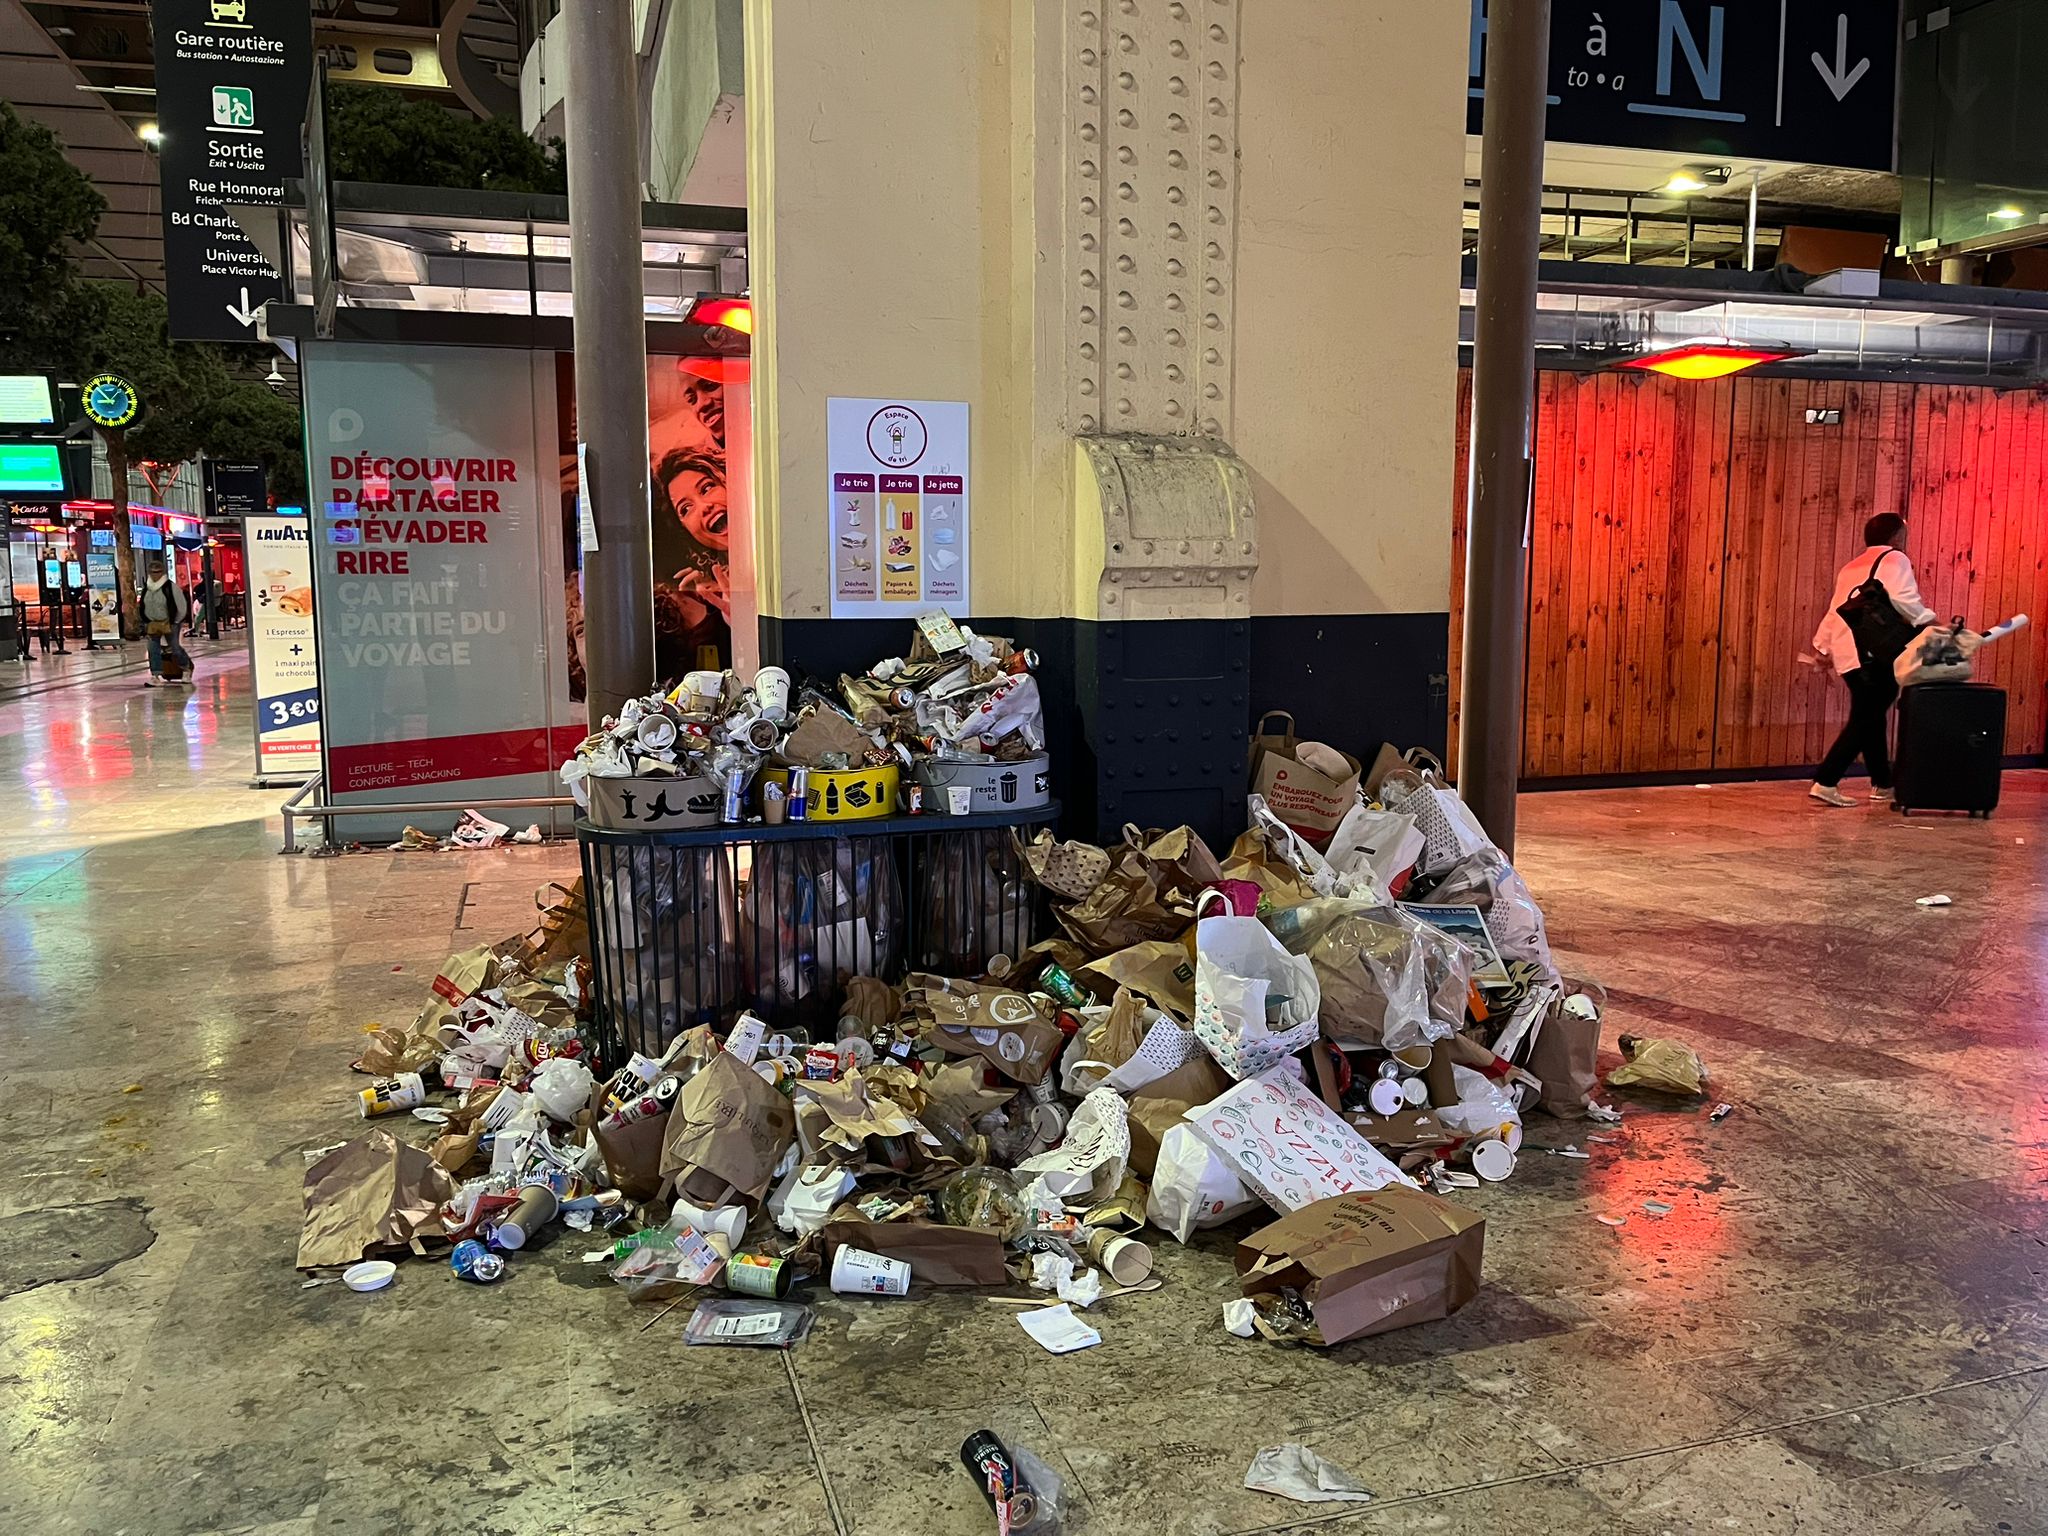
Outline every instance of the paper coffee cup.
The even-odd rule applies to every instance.
[[[688,707],[695,712],[702,712],[710,709],[716,705],[723,693],[723,674],[715,671],[697,670],[686,674],[683,681],[683,687],[688,700]]]
[[[1127,1236],[1099,1229],[1090,1235],[1087,1242],[1087,1251],[1090,1258],[1103,1269],[1116,1284],[1123,1286],[1139,1284],[1149,1276],[1153,1267],[1153,1258],[1148,1245]]]
[[[672,1206],[672,1220],[678,1218],[701,1234],[721,1236],[731,1247],[737,1247],[747,1226],[747,1212],[744,1206],[732,1205],[708,1209],[697,1207],[678,1198]]]
[[[1383,1117],[1392,1116],[1408,1102],[1403,1083],[1396,1079],[1379,1078],[1372,1083],[1368,1093],[1369,1104],[1375,1114]]]
[[[780,722],[786,718],[791,684],[788,672],[780,667],[763,667],[755,676],[754,688],[762,716],[771,721]]]
[[[1489,1140],[1475,1144],[1471,1150],[1471,1163],[1473,1171],[1481,1178],[1490,1182],[1501,1182],[1512,1176],[1516,1163],[1515,1153],[1503,1141]]]
[[[673,745],[677,733],[676,724],[665,715],[657,713],[643,716],[636,729],[636,739],[642,749],[651,752],[660,752]]]
[[[948,814],[963,816],[971,814],[972,788],[966,785],[951,785],[946,788]]]
[[[830,1289],[842,1294],[906,1295],[910,1279],[909,1263],[843,1244],[836,1251],[830,1273]]]
[[[379,1080],[358,1093],[360,1116],[366,1119],[410,1110],[424,1104],[426,1095],[422,1076],[417,1073],[404,1073],[387,1079]]]

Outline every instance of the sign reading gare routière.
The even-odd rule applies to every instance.
[[[302,175],[301,128],[308,104],[313,56],[311,8],[304,0],[153,0],[167,296],[171,334],[182,339],[256,341],[257,310],[282,293],[282,280],[225,209],[231,205],[276,205],[285,202],[285,181]]]

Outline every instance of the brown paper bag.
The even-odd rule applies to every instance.
[[[1187,944],[1178,939],[1143,941],[1095,961],[1076,974],[1082,984],[1106,993],[1121,986],[1143,997],[1185,1025],[1192,1021],[1194,1006],[1194,964]]]
[[[670,1115],[643,1119],[615,1129],[595,1127],[593,1134],[612,1182],[633,1202],[643,1203],[657,1199],[663,1193],[666,1181],[660,1168]]]
[[[1221,868],[1224,878],[1249,880],[1258,885],[1262,893],[1262,907],[1267,904],[1277,908],[1294,906],[1315,898],[1316,893],[1293,864],[1277,851],[1260,828],[1252,827],[1239,834]]]
[[[1127,825],[1125,831],[1127,843],[1136,846],[1157,872],[1161,888],[1185,894],[1191,901],[1203,889],[1216,883],[1223,876],[1219,863],[1200,835],[1186,825],[1162,832],[1141,834],[1135,826]]]
[[[1541,1081],[1540,1108],[1560,1118],[1584,1118],[1598,1082],[1597,1060],[1601,1029],[1600,1019],[1580,1019],[1565,1011],[1561,1001],[1552,1004],[1528,1056],[1527,1066]]]
[[[420,1071],[443,1054],[445,1049],[434,1033],[420,1030],[417,1025],[411,1030],[378,1024],[371,1031],[371,1042],[351,1065],[352,1070],[381,1078]]]
[[[844,1244],[909,1263],[913,1280],[941,1287],[999,1287],[1007,1282],[1002,1232],[993,1228],[949,1226],[924,1220],[871,1222],[862,1217],[855,1206],[847,1203],[834,1210],[824,1230],[824,1262]]]
[[[1449,1316],[1471,1300],[1480,1287],[1484,1237],[1483,1216],[1418,1189],[1390,1186],[1321,1199],[1256,1232],[1239,1244],[1235,1258],[1246,1297],[1289,1287],[1301,1291],[1326,1345]]]
[[[296,1264],[299,1269],[354,1264],[371,1251],[407,1248],[418,1242],[446,1237],[438,1209],[456,1193],[453,1180],[422,1151],[379,1129],[336,1149],[307,1170],[303,1182],[304,1220]]]
[[[1210,1103],[1234,1086],[1233,1080],[1205,1053],[1186,1061],[1182,1066],[1135,1091],[1128,1100],[1128,1126],[1131,1144],[1129,1165],[1149,1179],[1154,1175],[1160,1140],[1173,1125],[1181,1122],[1187,1110]]]
[[[1068,936],[1092,957],[1108,954],[1140,942],[1177,936],[1192,921],[1192,898],[1174,893],[1173,886],[1178,877],[1149,858],[1143,849],[1129,842],[1113,852],[1112,868],[1079,903],[1052,902],[1054,916]]]
[[[1269,711],[1260,721],[1252,737],[1250,759],[1251,791],[1261,796],[1278,818],[1315,848],[1324,848],[1345,816],[1357,802],[1362,769],[1356,758],[1340,752],[1350,771],[1343,778],[1332,778],[1300,761],[1292,716],[1283,711]],[[1284,733],[1268,734],[1264,726],[1275,717],[1287,721]]]
[[[791,1101],[731,1055],[722,1052],[684,1086],[670,1114],[658,1172],[674,1179],[677,1194],[706,1209],[740,1199],[758,1207],[770,1187],[774,1170],[795,1135],[795,1116]]]
[[[1110,871],[1112,859],[1104,849],[1090,844],[1057,840],[1049,829],[1041,828],[1029,844],[1013,831],[1018,851],[1033,879],[1054,896],[1072,902],[1084,901]]]

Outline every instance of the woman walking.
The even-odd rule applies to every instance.
[[[1865,525],[1866,548],[1840,568],[1826,614],[1812,641],[1815,653],[1831,662],[1850,693],[1850,717],[1820,765],[1808,795],[1826,807],[1847,807],[1858,803],[1838,789],[1842,778],[1860,754],[1871,778],[1870,800],[1882,803],[1892,799],[1892,779],[1888,745],[1888,715],[1898,691],[1889,657],[1871,651],[1874,638],[1882,650],[1885,641],[1871,634],[1859,634],[1841,612],[1867,584],[1877,583],[1904,625],[1916,630],[1934,621],[1935,615],[1921,600],[1911,562],[1905,553],[1907,520],[1898,513],[1876,513]]]

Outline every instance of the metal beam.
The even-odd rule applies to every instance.
[[[1488,15],[1474,330],[1473,383],[1465,616],[1458,768],[1460,792],[1495,843],[1512,856],[1522,740],[1531,436],[1550,11],[1550,0],[1491,0]]]

